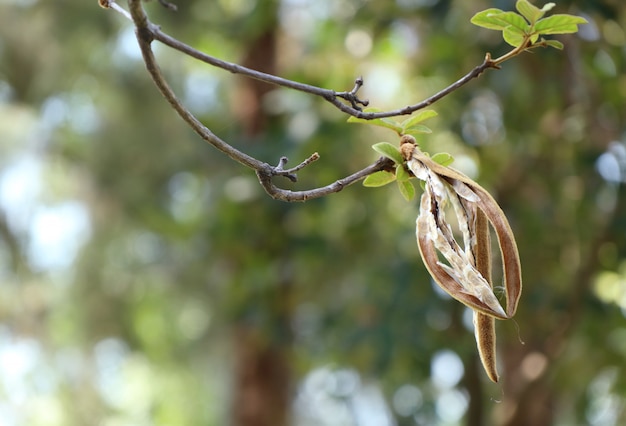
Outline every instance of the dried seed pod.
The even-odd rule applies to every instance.
[[[437,191],[431,181],[436,181],[437,177],[431,177],[427,183],[420,206],[420,213],[417,219],[416,233],[418,244],[424,263],[438,285],[456,299],[474,309],[502,319],[508,318],[495,295],[491,286],[474,266],[473,254],[467,252],[461,248],[453,237],[450,225],[446,223],[443,214],[443,203],[437,200]],[[437,251],[441,253],[451,265],[446,265],[439,261]]]
[[[514,315],[521,295],[521,269],[518,252],[513,233],[504,214],[491,195],[479,185],[468,177],[453,169],[440,165],[421,152],[414,144],[409,156],[410,143],[406,143],[401,146],[409,168],[419,179],[426,180],[426,189],[422,198],[420,215],[417,220],[417,233],[418,245],[427,268],[437,283],[441,287],[453,297],[475,310],[500,319],[508,319]],[[464,234],[469,232],[468,224],[474,211],[481,211],[494,229],[500,249],[503,265],[506,306],[503,310],[494,294],[491,285],[477,269],[467,250],[467,241],[471,241],[472,235],[464,235],[466,250],[461,250],[453,236],[443,216],[443,208],[446,202],[451,202],[458,216],[468,217],[460,223]],[[439,260],[437,251],[441,252],[451,265],[444,265]]]
[[[474,311],[473,315],[474,331],[477,344],[480,360],[488,376],[492,381],[497,383],[499,379],[497,371],[496,354],[496,344],[495,321],[493,317]],[[475,234],[476,238],[472,250],[475,256],[475,265],[477,269],[486,279],[490,283],[492,283],[491,270],[492,272],[489,226],[488,222],[483,212],[479,210],[477,216],[475,223]]]
[[[473,314],[473,321],[478,351],[481,362],[488,376],[493,382],[497,383],[499,379],[496,363],[496,344],[495,321],[494,317],[490,316],[474,311]]]
[[[414,138],[403,136],[401,143],[401,151],[408,167],[418,179],[425,181],[425,189],[421,199],[419,216],[416,221],[416,233],[419,249],[426,267],[437,284],[454,298],[473,309],[474,330],[480,359],[488,376],[492,381],[497,382],[495,318],[506,319],[514,316],[521,293],[521,268],[516,244],[512,231],[504,214],[491,195],[470,178],[455,170],[436,163],[417,148]],[[500,304],[493,291],[490,235],[489,224],[494,228],[500,249],[504,272],[504,285],[506,300],[506,311]],[[446,203],[451,204],[463,237],[463,249],[457,242],[453,235],[450,225],[446,222],[444,210]],[[438,252],[450,263],[441,263]]]

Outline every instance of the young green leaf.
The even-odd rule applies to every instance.
[[[414,135],[427,133],[428,134],[432,133],[432,130],[428,127],[424,125],[420,124],[414,124],[407,128],[403,128],[402,134],[407,134]]]
[[[531,44],[535,44],[539,38],[539,34],[532,34],[530,38],[530,42]]]
[[[542,43],[544,43],[548,46],[561,50],[564,48],[564,44],[556,40],[545,40],[541,39]]]
[[[397,181],[400,192],[407,201],[411,201],[415,196],[415,188],[412,183],[411,181]]]
[[[400,125],[403,129],[409,128],[430,118],[434,117],[438,115],[436,111],[432,110],[423,110],[403,121]]]
[[[495,17],[504,12],[500,9],[494,8],[490,8],[483,11],[477,13],[472,17],[470,21],[477,26],[489,29],[496,30],[502,30],[506,27],[506,23],[505,23]]]
[[[541,10],[527,1],[528,0],[518,0],[516,3],[516,8],[521,15],[525,17],[533,25],[537,20],[541,18],[542,14]]]
[[[443,166],[447,166],[454,162],[454,157],[448,153],[444,152],[434,154],[431,158],[432,160],[439,164]]]
[[[565,14],[557,14],[540,20],[535,24],[534,31],[538,34],[544,35],[557,34],[576,33],[578,30],[578,25],[588,23],[588,21],[584,18],[577,16]]]
[[[396,178],[399,182],[403,182],[408,181],[411,177],[411,176],[406,170],[404,166],[405,165],[401,163],[396,166]]]
[[[367,176],[363,182],[363,185],[367,187],[380,187],[388,184],[392,182],[396,179],[396,175],[391,172],[383,170],[384,171],[379,171]]]
[[[525,40],[525,35],[515,28],[510,26],[503,29],[503,37],[506,42],[510,45],[516,48],[520,46]]]
[[[531,24],[533,24],[543,17],[546,12],[552,9],[555,5],[555,3],[548,3],[540,9],[530,3],[526,0],[518,0],[516,4],[516,8],[522,16],[523,15]]]
[[[493,16],[496,20],[502,21],[505,26],[505,29],[508,28],[512,31],[523,35],[528,33],[530,29],[530,26],[522,16],[514,12],[508,11],[510,12],[503,12]]]
[[[394,121],[388,118],[379,118],[371,120],[363,119],[352,116],[346,121],[349,123],[364,123],[378,126],[388,128],[394,131],[399,134],[401,133],[402,129],[400,125]],[[377,108],[368,108],[363,111],[366,112],[372,112],[370,113],[380,112],[381,110]]]
[[[404,160],[398,148],[395,146],[387,142],[380,142],[373,145],[372,148],[379,153],[384,156],[391,159],[398,164],[403,164]]]
[[[530,27],[523,17],[514,12],[507,12],[497,9],[491,8],[476,14],[470,21],[474,24],[485,28],[497,30],[503,30],[508,27],[513,27],[522,34],[526,32]]]

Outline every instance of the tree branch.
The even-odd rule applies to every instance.
[[[151,48],[151,43],[154,39],[155,30],[156,26],[149,21],[141,5],[140,0],[129,0],[129,8],[131,17],[136,27],[136,32],[138,41],[146,67],[158,89],[182,119],[203,139],[235,161],[255,170],[261,184],[268,194],[274,198],[284,201],[304,201],[320,197],[341,191],[344,187],[357,182],[373,172],[392,167],[392,161],[382,158],[373,164],[349,176],[324,187],[295,192],[277,187],[273,182],[272,178],[276,176],[283,176],[293,181],[297,180],[296,172],[302,169],[318,159],[319,155],[315,153],[294,168],[284,169],[287,159],[286,157],[281,157],[279,164],[275,167],[256,159],[233,147],[221,139],[205,126],[180,102],[167,82],[159,68]]]
[[[367,106],[369,102],[365,100],[360,100],[357,96],[357,92],[364,84],[362,77],[356,78],[354,88],[348,92],[339,92],[286,79],[274,75],[261,72],[233,63],[219,59],[204,53],[166,34],[157,25],[151,25],[150,30],[154,39],[159,41],[168,46],[200,61],[225,70],[234,74],[238,74],[282,87],[293,89],[323,98],[343,112],[352,116],[368,120],[379,118],[409,115],[416,111],[427,107],[466,84],[490,68],[498,68],[488,55],[482,63],[451,85],[438,92],[427,99],[416,104],[393,110],[380,112],[363,112],[359,105]],[[350,105],[345,104],[340,98],[349,101]]]
[[[178,114],[200,137],[235,161],[255,170],[261,184],[268,194],[274,198],[285,201],[304,201],[341,191],[344,187],[354,183],[377,171],[393,168],[393,161],[383,158],[355,173],[326,186],[304,191],[292,191],[279,188],[271,180],[276,176],[283,176],[294,182],[297,180],[297,172],[318,159],[319,155],[315,153],[292,169],[284,169],[287,158],[282,156],[277,166],[272,166],[253,157],[235,148],[220,138],[198,120],[179,100],[165,79],[158,65],[150,44],[156,40],[178,51],[210,65],[238,74],[279,86],[307,93],[323,98],[343,112],[352,116],[368,120],[378,118],[408,115],[418,110],[425,108],[461,87],[490,68],[499,68],[498,64],[487,54],[483,62],[454,83],[421,102],[398,109],[384,112],[363,112],[360,106],[367,106],[369,102],[358,97],[358,92],[364,83],[362,76],[356,79],[353,89],[349,91],[339,92],[294,81],[258,71],[205,54],[161,31],[160,27],[150,22],[140,0],[128,0],[130,14],[112,0],[99,0],[100,7],[113,9],[132,20],[136,28],[137,38],[146,67],[152,79],[161,93]],[[171,3],[159,0],[162,5],[171,5]]]
[[[303,202],[311,199],[318,198],[335,193],[375,172],[387,169],[393,169],[394,164],[393,161],[385,157],[381,157],[373,164],[353,174],[326,186],[310,190],[302,191],[293,191],[282,189],[274,185],[271,178],[275,174],[275,170],[257,170],[257,175],[261,184],[266,191],[272,198],[289,202]]]
[[[494,61],[487,55],[484,61],[454,83],[419,103],[388,111],[374,112],[363,112],[360,105],[367,106],[370,102],[358,98],[357,92],[365,84],[362,77],[356,78],[354,88],[348,92],[339,92],[302,83],[258,71],[208,55],[170,36],[161,30],[160,27],[147,21],[148,25],[143,27],[152,34],[152,38],[176,50],[200,61],[235,74],[239,74],[271,84],[311,94],[323,98],[343,112],[352,116],[368,120],[379,118],[409,115],[414,112],[427,107],[481,75],[484,71],[490,68],[499,68],[498,64],[520,53],[516,48],[513,54]],[[114,8],[119,11],[113,0],[99,0],[101,6]],[[140,7],[146,20],[147,16],[140,3],[134,0],[129,0],[129,7]],[[341,99],[348,101],[350,105],[345,104]]]
[[[297,177],[296,172],[302,169],[311,163],[318,160],[320,157],[318,153],[314,153],[308,158],[302,162],[298,166],[288,169],[284,169],[285,164],[288,162],[288,158],[284,156],[280,158],[279,163],[274,169],[274,174],[278,176],[283,176],[288,178],[293,182],[297,182]]]

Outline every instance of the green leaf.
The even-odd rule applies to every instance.
[[[562,50],[564,47],[563,43],[560,42],[556,40],[543,40],[542,38],[542,42],[546,44],[546,45],[557,49]]]
[[[402,155],[397,147],[387,142],[380,142],[373,145],[372,147],[375,151],[388,158],[392,159],[396,163],[401,165],[404,161]]]
[[[530,38],[530,42],[531,44],[535,44],[539,38],[539,35],[537,34],[532,34]]]
[[[470,22],[477,26],[489,29],[498,30],[502,30],[507,26],[501,21],[494,17],[504,12],[502,10],[495,8],[491,8],[477,13],[471,18]]]
[[[514,12],[502,12],[502,13],[492,16],[496,19],[502,21],[506,28],[510,28],[511,31],[517,32],[523,35],[528,34],[530,30],[530,26],[522,16]]]
[[[504,40],[509,44],[515,47],[519,47],[524,42],[526,35],[530,35],[531,27],[527,21],[520,15],[514,12],[504,12],[498,9],[491,8],[477,14],[472,19],[472,23],[486,28],[503,31]]]
[[[530,3],[526,0],[518,0],[516,4],[516,9],[532,24],[533,24],[543,17],[546,12],[552,9],[555,5],[555,3],[548,3],[540,9]]]
[[[434,117],[438,115],[436,111],[432,110],[423,110],[414,115],[413,115],[405,120],[400,124],[403,129],[406,129],[430,118]]]
[[[380,118],[369,120],[352,116],[347,119],[347,123],[364,123],[378,126],[388,128],[395,131],[396,133],[401,134],[402,130],[401,126],[396,122],[388,118]],[[367,112],[374,113],[382,111],[377,108],[367,108],[362,112]]]
[[[419,124],[415,124],[407,128],[404,128],[402,134],[407,134],[414,135],[427,133],[428,134],[432,133],[432,130],[428,127],[424,125]]]
[[[525,39],[525,35],[515,28],[508,26],[503,31],[503,37],[506,42],[510,45],[517,48],[523,43]]]
[[[544,35],[553,34],[557,34],[576,33],[578,30],[578,25],[588,23],[588,21],[584,18],[577,16],[565,14],[557,14],[540,20],[535,24],[534,31],[538,34]]]
[[[415,188],[412,183],[411,181],[398,181],[398,186],[400,191],[403,196],[407,201],[411,201],[415,196]]]
[[[411,176],[407,171],[404,166],[404,164],[398,164],[396,168],[396,179],[400,182],[408,181],[411,177]]]
[[[443,166],[447,166],[454,162],[454,157],[448,153],[444,152],[440,152],[435,154],[431,157],[433,161]]]
[[[380,187],[388,184],[396,180],[396,175],[391,172],[383,170],[384,171],[379,171],[367,176],[363,182],[364,187]]]
[[[520,14],[524,16],[531,24],[534,24],[537,20],[541,18],[543,14],[541,10],[527,1],[528,0],[518,0],[516,3],[516,8]]]
[[[373,120],[368,120],[352,116],[348,118],[347,122],[354,123],[360,123],[364,122],[369,123]],[[370,113],[375,113],[383,111],[379,108],[371,107],[363,109],[363,112]]]

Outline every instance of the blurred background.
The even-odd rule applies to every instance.
[[[131,23],[117,13],[99,8],[96,0],[0,0],[0,426],[77,425],[389,426],[430,425],[617,425],[626,423],[626,146],[626,3],[618,0],[560,0],[554,12],[582,15],[590,21],[576,35],[560,37],[566,50],[540,49],[507,62],[432,106],[440,115],[427,123],[435,132],[419,141],[426,151],[453,153],[456,166],[491,191],[506,212],[517,238],[523,267],[524,290],[515,321],[497,322],[500,385],[489,383],[478,361],[469,311],[434,287],[419,258],[414,232],[418,201],[407,203],[393,186],[371,189],[357,184],[325,198],[294,205],[272,200],[262,191],[253,172],[225,158],[186,127],[155,89],[140,58]],[[365,77],[361,95],[378,108],[391,109],[414,103],[449,85],[482,61],[486,51],[498,55],[508,51],[499,34],[470,25],[472,14],[491,6],[513,11],[515,1],[451,0],[180,0],[175,14],[152,2],[145,5],[151,19],[168,33],[209,54],[292,79],[340,91],[351,89],[356,76]],[[392,131],[346,123],[347,116],[317,98],[248,80],[194,61],[155,43],[159,63],[180,98],[210,129],[240,149],[274,165],[285,154],[293,166],[316,151],[322,158],[299,173],[299,183],[276,182],[294,190],[326,185],[373,162],[378,156],[370,147],[378,141],[398,142]]]

